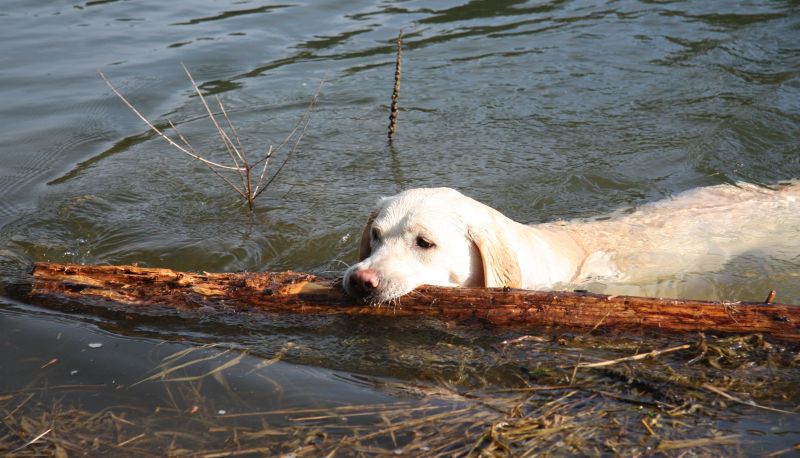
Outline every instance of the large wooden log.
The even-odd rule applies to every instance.
[[[159,310],[195,311],[205,313],[222,310],[229,312],[274,312],[304,314],[350,314],[396,316],[431,316],[451,320],[475,320],[501,326],[552,326],[576,328],[653,329],[676,332],[709,331],[743,333],[759,332],[781,339],[800,341],[800,307],[783,304],[697,301],[602,295],[582,292],[548,292],[508,289],[421,287],[390,305],[371,306],[358,303],[344,294],[336,282],[305,273],[288,272],[272,273],[193,273],[133,266],[105,266],[47,263],[36,263],[30,297],[35,303],[55,299],[94,305],[121,307],[128,313],[149,314]]]

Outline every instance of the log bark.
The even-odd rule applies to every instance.
[[[740,333],[761,333],[785,340],[800,341],[800,307],[776,303],[717,302],[603,295],[581,292],[547,292],[497,288],[451,288],[423,286],[390,305],[372,306],[358,303],[344,293],[335,281],[299,272],[215,273],[196,273],[132,266],[105,266],[47,263],[36,263],[33,272],[33,283],[28,297],[34,302],[43,303],[54,300],[69,301],[91,306],[112,307],[133,314],[157,314],[166,311],[191,311],[203,314],[216,312],[376,315],[383,316],[424,316],[461,321],[477,321],[499,326],[545,327],[553,326],[583,329],[609,328],[623,330],[655,329],[674,332],[706,331]]]

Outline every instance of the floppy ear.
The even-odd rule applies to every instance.
[[[502,228],[498,226],[490,228],[469,228],[467,237],[476,245],[481,258],[483,271],[484,287],[503,287],[522,288],[522,274],[516,254],[505,236]]]
[[[374,221],[377,216],[379,209],[375,208],[370,214],[367,221],[362,233],[359,248],[359,261],[363,260],[370,256],[371,252],[371,236],[372,226]]]

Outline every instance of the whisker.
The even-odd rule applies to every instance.
[[[350,264],[344,261],[338,259],[334,259],[329,262],[331,263],[338,263],[344,265],[346,269],[352,266],[352,264]]]

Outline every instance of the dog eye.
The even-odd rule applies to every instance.
[[[377,241],[381,240],[380,239],[380,233],[379,229],[375,228],[374,227],[371,231],[371,236],[372,240]]]
[[[421,248],[426,249],[432,248],[435,244],[431,242],[420,236],[421,237],[417,237],[416,241],[416,245]]]

